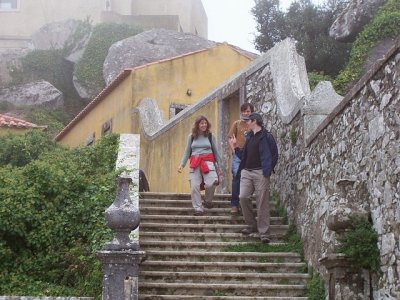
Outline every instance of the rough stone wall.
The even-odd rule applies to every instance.
[[[297,113],[291,122],[286,124],[279,120],[278,109],[275,98],[272,76],[268,65],[247,77],[246,88],[246,101],[253,103],[258,111],[264,113],[264,120],[277,139],[280,150],[280,160],[274,176],[275,188],[279,191],[281,198],[288,210],[289,219],[294,221],[301,233],[305,248],[305,255],[311,265],[324,275],[325,271],[318,260],[326,254],[332,251],[336,241],[335,234],[327,228],[326,221],[329,214],[337,204],[334,200],[339,192],[338,181],[342,179],[355,178],[355,190],[352,200],[369,207],[373,221],[373,226],[379,235],[378,245],[381,255],[381,272],[378,285],[374,287],[374,299],[400,299],[400,174],[400,102],[399,98],[400,74],[400,54],[398,44],[396,49],[381,67],[363,77],[350,94],[350,99],[347,95],[307,141],[307,146],[303,138],[303,117],[301,113]]]

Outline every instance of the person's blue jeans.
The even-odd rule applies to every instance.
[[[236,175],[238,171],[241,160],[239,158],[236,154],[233,154],[232,161],[232,187],[231,206],[234,207],[239,207],[239,203],[240,185],[240,178],[236,178]]]

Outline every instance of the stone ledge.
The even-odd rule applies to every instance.
[[[345,96],[342,100],[336,107],[327,117],[316,129],[309,137],[306,141],[306,146],[309,146],[313,141],[336,117],[351,101],[355,96],[365,85],[386,63],[400,48],[400,38],[397,38],[393,46],[382,59],[378,60],[361,78],[351,89]]]

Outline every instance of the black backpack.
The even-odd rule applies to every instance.
[[[267,141],[269,145],[270,150],[272,157],[272,167],[273,173],[275,173],[274,169],[278,161],[279,155],[278,151],[278,147],[275,139],[271,132],[270,133],[267,129]]]

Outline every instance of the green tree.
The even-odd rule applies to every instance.
[[[338,13],[348,1],[346,0],[330,0],[323,6],[316,6],[309,0],[300,0],[292,3],[289,8],[285,13],[279,9],[279,0],[256,0],[252,12],[256,19],[258,35],[256,36],[255,43],[256,49],[262,52],[266,51],[272,47],[278,42],[288,37],[294,38],[297,42],[297,50],[305,58],[307,70],[324,74],[335,76],[346,62],[349,55],[350,44],[346,44],[340,43],[329,37],[329,29]]]
[[[255,43],[256,49],[262,52],[266,52],[268,49],[272,48],[275,44],[284,39],[286,30],[285,16],[283,12],[279,8],[279,0],[255,0],[255,5],[251,11],[255,18],[256,22],[256,28],[259,33],[255,39]]]

